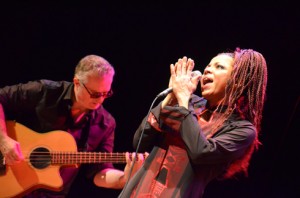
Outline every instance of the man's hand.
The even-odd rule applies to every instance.
[[[125,155],[126,157],[126,163],[127,163],[124,169],[124,178],[126,182],[130,176],[130,179],[142,166],[144,162],[144,161],[148,156],[150,154],[146,152],[145,154],[138,153],[138,155],[135,154],[137,153],[132,153],[131,157],[130,155],[127,151]],[[132,171],[130,174],[131,168],[133,165]]]
[[[18,142],[11,138],[7,136],[5,137],[4,137],[0,143],[0,150],[4,158],[4,163],[9,165],[13,165],[18,163],[24,160],[23,154],[22,154],[19,142]]]

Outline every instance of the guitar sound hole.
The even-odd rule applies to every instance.
[[[51,163],[51,156],[49,150],[45,148],[38,148],[34,150],[33,151],[30,155],[30,162],[32,165],[33,166],[38,169],[42,169],[48,167]]]

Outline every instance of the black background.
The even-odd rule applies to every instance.
[[[248,1],[238,2],[229,1],[223,2],[203,1],[196,3],[151,3],[145,2],[137,3],[93,3],[88,1],[63,3],[47,2],[14,1],[0,7],[0,55],[1,61],[0,86],[44,78],[55,80],[72,80],[75,66],[82,57],[89,54],[101,55],[111,62],[116,71],[113,87],[115,93],[113,97],[106,100],[104,105],[114,116],[117,122],[115,145],[115,152],[134,151],[131,145],[133,135],[141,120],[147,113],[156,95],[167,87],[169,76],[169,65],[184,56],[194,59],[198,70],[202,71],[213,56],[220,52],[237,47],[255,49],[265,56],[268,66],[268,76],[267,99],[264,111],[262,132],[260,137],[262,145],[252,158],[249,171],[249,177],[237,180],[211,183],[205,192],[206,198],[221,197],[247,197],[251,198],[274,197],[300,197],[299,168],[299,145],[298,140],[300,131],[299,122],[299,102],[300,98],[299,87],[299,44],[299,14],[300,10],[296,5],[289,2],[273,1],[269,3]],[[89,185],[88,181],[75,183],[76,188],[71,197],[116,197],[120,191],[97,188]],[[124,165],[116,165],[116,167],[122,169]]]

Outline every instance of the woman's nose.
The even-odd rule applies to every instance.
[[[206,67],[204,70],[204,75],[210,73],[211,73],[211,67]]]

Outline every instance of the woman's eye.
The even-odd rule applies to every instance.
[[[221,65],[217,65],[216,68],[220,69],[224,69],[225,67]]]

